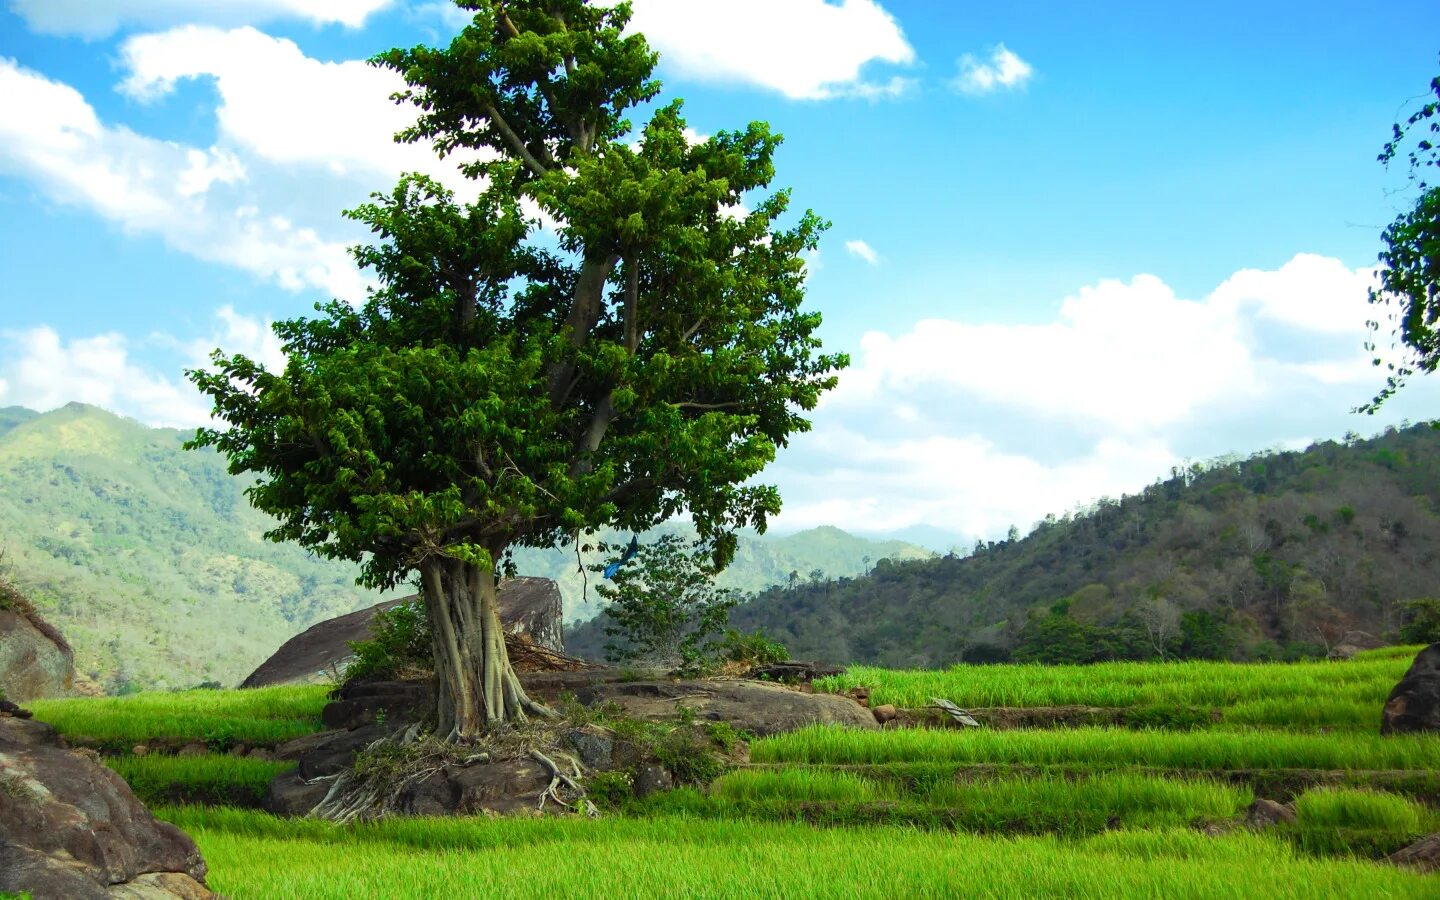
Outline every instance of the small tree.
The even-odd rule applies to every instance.
[[[597,584],[597,593],[610,603],[605,612],[611,621],[604,626],[606,635],[620,640],[606,644],[607,655],[613,660],[641,660],[669,668],[692,669],[713,656],[731,610],[740,600],[737,592],[716,587],[713,580],[717,573],[710,555],[704,547],[691,547],[677,535],[664,535],[653,543],[641,546],[634,560],[616,571],[610,584]],[[608,552],[618,548],[601,545]]]
[[[604,525],[638,533],[686,511],[719,567],[734,554],[737,527],[762,529],[779,508],[778,492],[753,480],[798,430],[847,358],[819,354],[819,314],[802,310],[806,255],[826,225],[810,212],[788,218],[786,192],[767,194],[779,139],[761,122],[692,142],[678,101],[657,107],[636,136],[626,115],[658,95],[654,54],[640,35],[626,33],[629,4],[593,5],[583,0],[456,0],[474,19],[445,49],[420,47],[383,52],[373,61],[402,74],[410,87],[395,98],[416,105],[419,120],[398,138],[431,144],[441,157],[466,150],[478,197],[466,204],[434,179],[414,174],[348,215],[370,227],[379,241],[354,253],[379,283],[360,307],[331,302],[315,317],[276,325],[289,361],[277,374],[242,356],[214,356],[214,370],[189,373],[228,428],[201,429],[190,446],[213,446],[229,456],[231,473],[259,479],[247,493],[253,505],[279,519],[269,538],[295,541],[323,555],[361,561],[363,584],[389,588],[419,572],[435,662],[438,734],[467,741],[494,725],[549,711],[527,698],[508,660],[498,614],[497,581],[514,546],[547,547]],[[539,207],[554,226],[550,235],[525,210]]]
[[[1405,620],[1399,630],[1399,638],[1405,644],[1428,644],[1440,641],[1440,600],[1428,598],[1408,601],[1400,605]]]
[[[1385,365],[1389,373],[1383,390],[1358,410],[1372,414],[1416,372],[1429,374],[1440,367],[1440,332],[1435,325],[1440,318],[1440,187],[1428,184],[1429,170],[1440,166],[1440,76],[1430,82],[1432,98],[1401,123],[1394,124],[1392,138],[1384,147],[1378,159],[1386,165],[1403,155],[1408,163],[1410,176],[1419,193],[1413,207],[1402,213],[1381,233],[1385,248],[1380,254],[1379,287],[1369,293],[1370,304],[1390,308],[1387,316],[1395,336],[1409,357],[1405,361],[1387,363],[1376,355],[1374,365]],[[1378,318],[1368,323],[1373,334],[1381,328]],[[1366,348],[1374,352],[1377,345],[1372,337]]]

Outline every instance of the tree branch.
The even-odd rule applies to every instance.
[[[624,306],[624,336],[626,349],[632,354],[637,350],[640,342],[640,333],[638,317],[639,268],[637,259],[632,258],[630,261]]]
[[[506,144],[521,160],[532,173],[538,177],[546,174],[549,170],[528,149],[520,137],[503,117],[493,102],[486,102],[485,111]]]

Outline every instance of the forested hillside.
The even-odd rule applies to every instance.
[[[1135,496],[1103,501],[1072,516],[1048,517],[1022,539],[977,545],[970,554],[908,562],[880,561],[868,576],[771,588],[732,612],[732,624],[744,630],[761,628],[783,641],[798,657],[893,666],[941,666],[963,660],[1033,659],[1062,662],[1179,656],[1249,659],[1321,654],[1349,628],[1392,636],[1403,620],[1402,602],[1440,595],[1440,432],[1422,424],[1364,440],[1318,443],[1301,452],[1271,453],[1178,469]]]
[[[354,566],[315,559],[297,546],[272,544],[260,536],[271,524],[245,502],[243,484],[230,476],[217,454],[183,452],[184,431],[150,428],[92,407],[74,404],[44,415],[12,408],[0,411],[0,541],[10,577],[75,647],[77,670],[113,693],[141,687],[189,686],[206,680],[234,683],[294,633],[313,622],[381,599],[354,586]]]
[[[355,587],[356,566],[315,558],[296,545],[271,543],[261,537],[273,521],[248,506],[241,481],[229,475],[222,459],[212,451],[182,451],[188,432],[151,428],[90,406],[74,404],[43,415],[16,407],[0,409],[0,545],[9,576],[76,647],[78,671],[112,693],[138,688],[187,686],[210,680],[231,684],[242,678],[287,639],[314,622],[381,600],[382,595]],[[788,579],[790,571],[859,574],[868,557],[928,557],[930,552],[905,543],[868,541],[833,529],[817,529],[785,537],[743,537],[727,583],[751,592]],[[560,580],[568,620],[594,615],[595,592],[586,592],[573,549],[521,552],[516,560],[520,573]]]

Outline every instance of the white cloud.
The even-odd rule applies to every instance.
[[[200,23],[230,26],[284,19],[299,19],[318,26],[336,24],[352,28],[359,27],[373,14],[391,5],[395,0],[10,0],[10,9],[25,20],[30,29],[43,33],[98,38],[107,36],[123,26],[162,27],[184,23]]]
[[[825,99],[850,95],[874,99],[903,93],[911,85],[907,79],[893,78],[879,84],[865,80],[861,70],[870,62],[909,65],[916,56],[894,17],[875,0],[844,0],[840,4],[809,0],[634,0],[632,24],[662,56],[662,66],[684,77],[705,81],[749,84],[777,91],[792,99]]]
[[[3,367],[7,377],[0,384],[0,403],[20,405],[43,412],[75,401],[100,406],[161,427],[190,427],[208,421],[209,409],[198,393],[185,384],[142,369],[131,362],[125,337],[112,333],[65,341],[47,326],[20,332],[0,333],[0,339],[8,346]]]
[[[158,427],[192,427],[210,424],[211,403],[181,376],[181,368],[208,366],[211,351],[218,348],[226,355],[242,353],[274,372],[283,370],[286,359],[271,328],[271,322],[240,314],[228,305],[216,310],[212,329],[206,337],[183,339],[159,332],[137,346],[121,334],[107,333],[67,340],[47,325],[19,332],[0,332],[0,405],[17,405],[44,412],[74,401],[96,405]],[[136,361],[136,357],[156,358],[156,349],[178,352],[178,365],[164,371]]]
[[[1002,43],[994,47],[987,61],[982,61],[969,53],[959,58],[959,73],[951,82],[952,87],[962,92],[972,94],[986,94],[1001,90],[1011,90],[1022,89],[1033,75],[1033,67]]]
[[[347,254],[347,242],[323,238],[316,230],[254,207],[245,165],[230,151],[217,147],[201,149],[139,135],[127,128],[102,124],[91,105],[74,89],[0,57],[0,171],[29,178],[57,202],[82,206],[134,233],[158,235],[172,248],[204,260],[235,266],[290,289],[317,288],[339,297],[363,297],[364,283]],[[219,187],[238,189],[218,194]]]
[[[1373,269],[1350,269],[1336,259],[1301,253],[1276,269],[1238,271],[1201,299],[1184,299],[1153,274],[1098,282],[1065,299],[1050,320],[1005,325],[929,318],[897,333],[871,332],[863,337],[855,362],[813,415],[814,431],[796,437],[765,477],[781,486],[787,505],[776,525],[791,529],[826,523],[863,531],[886,531],[927,524],[960,535],[998,537],[1013,523],[1023,530],[1046,514],[1140,489],[1183,461],[1337,436],[1347,430],[1371,431],[1391,422],[1432,415],[1440,399],[1440,379],[1418,379],[1376,419],[1354,417],[1349,410],[1371,396],[1384,380],[1363,349]]]
[[[128,74],[119,87],[122,93],[145,102],[155,102],[171,92],[180,79],[213,78],[221,100],[216,115],[222,141],[237,150],[277,165],[322,168],[341,176],[357,172],[388,177],[410,170],[453,171],[453,166],[441,166],[428,146],[395,144],[393,134],[414,122],[413,108],[389,101],[390,94],[404,88],[403,78],[359,60],[331,63],[307,57],[293,41],[275,38],[249,27],[225,31],[209,27],[188,26],[126,40],[120,55]]]
[[[847,240],[844,245],[847,252],[873,266],[879,265],[880,260],[878,255],[868,243],[862,240]]]

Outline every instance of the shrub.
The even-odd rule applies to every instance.
[[[1440,641],[1440,599],[1417,599],[1401,604],[1401,609],[1406,620],[1399,630],[1399,636],[1402,642],[1408,644],[1428,644]]]
[[[428,670],[432,664],[431,638],[422,601],[414,600],[377,613],[370,624],[372,639],[348,642],[354,657],[344,670],[344,681],[362,678],[393,678],[409,671]]]
[[[780,643],[759,630],[746,634],[734,629],[728,629],[719,644],[718,651],[721,659],[730,662],[747,664],[753,666],[761,666],[784,661],[790,658],[788,650]]]

